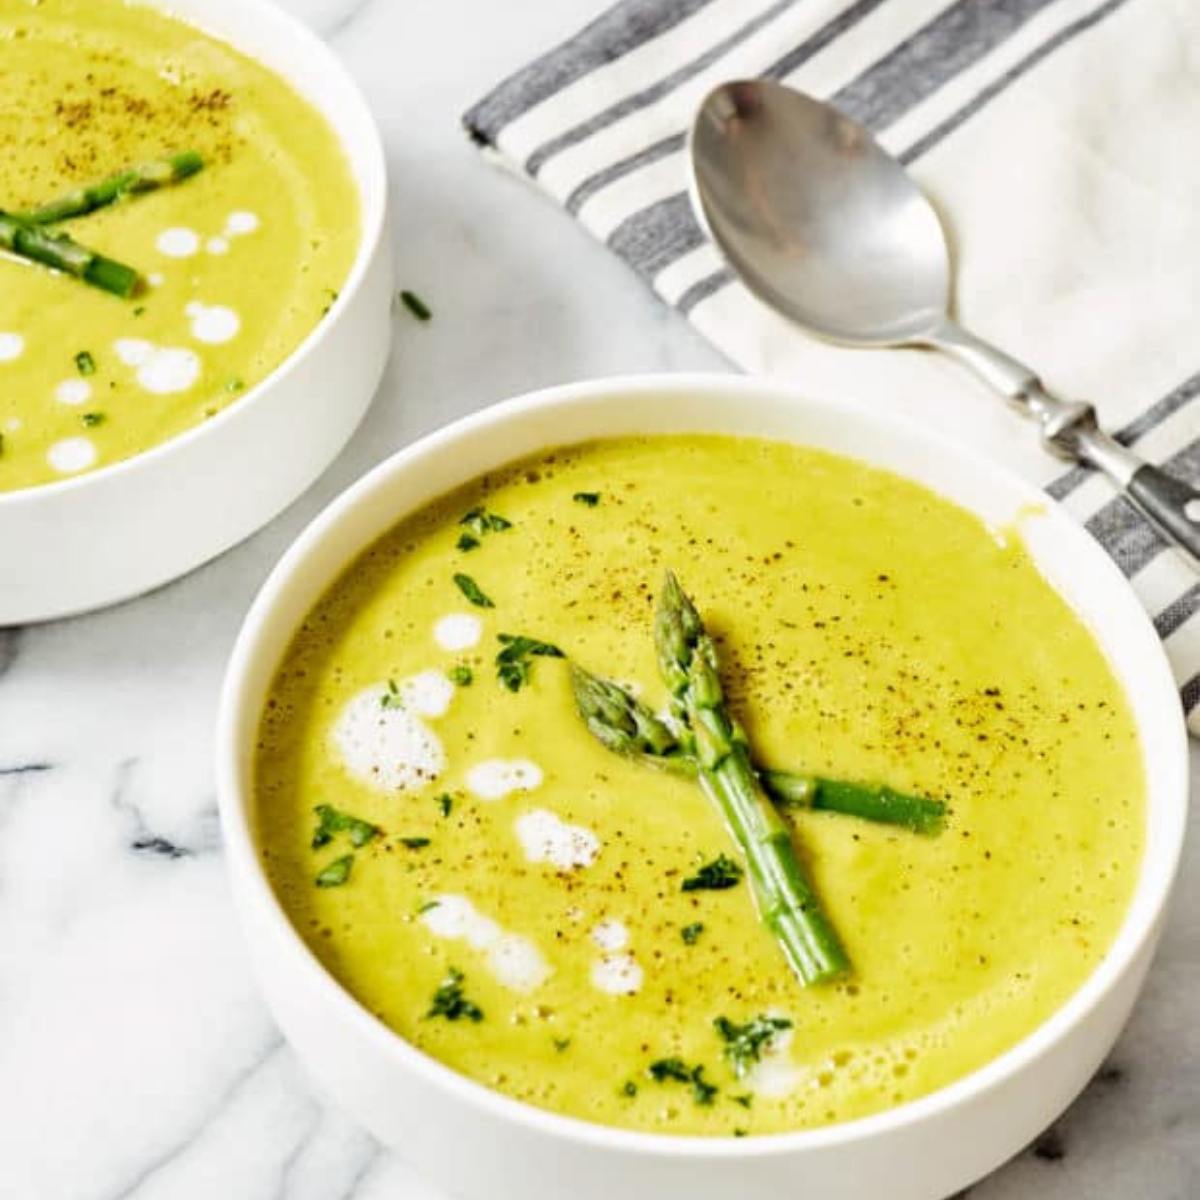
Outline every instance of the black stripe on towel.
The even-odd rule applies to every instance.
[[[1200,607],[1200,581],[1190,587],[1162,610],[1154,619],[1154,626],[1160,637],[1165,639],[1183,625]]]
[[[1200,702],[1200,674],[1196,674],[1183,685],[1180,693],[1185,713],[1190,713]]]
[[[622,57],[643,44],[665,33],[704,7],[711,0],[659,0],[648,4],[641,0],[622,0],[571,38],[504,81],[463,116],[463,124],[474,139],[481,144],[494,145],[501,130],[512,121],[587,74]]]

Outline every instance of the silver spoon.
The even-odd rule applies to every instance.
[[[1200,491],[1149,464],[1100,429],[1092,405],[1052,396],[1031,369],[959,326],[949,315],[951,264],[944,232],[932,206],[905,171],[865,129],[830,106],[770,80],[728,82],[711,92],[700,106],[690,134],[692,198],[698,217],[736,272],[757,297],[816,336],[852,347],[932,347],[949,353],[1040,424],[1043,445],[1058,456],[1099,468],[1170,538],[1200,561]]]

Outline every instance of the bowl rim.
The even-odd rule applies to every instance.
[[[363,136],[361,176],[351,169],[359,196],[361,225],[359,243],[353,261],[335,300],[320,320],[276,367],[237,399],[214,416],[193,427],[127,457],[71,477],[0,492],[0,510],[14,509],[96,486],[159,463],[164,458],[186,454],[192,445],[262,402],[264,396],[315,354],[358,292],[382,242],[385,231],[387,188],[386,157],[379,128],[358,82],[328,44],[274,0],[219,0],[205,8],[203,15],[183,15],[172,6],[172,0],[137,0],[138,5],[194,28],[217,41],[225,43],[275,75],[280,77],[324,118],[348,159],[346,126],[361,126]],[[281,70],[263,60],[218,28],[220,16],[212,20],[209,9],[219,7],[252,11],[256,20],[274,23],[276,30],[321,62],[322,70],[337,78],[345,93],[345,106],[335,109],[306,94]]]
[[[328,504],[290,545],[262,586],[246,616],[230,658],[221,693],[215,741],[218,800],[228,864],[240,918],[250,904],[275,927],[315,988],[395,1067],[500,1120],[583,1146],[647,1158],[720,1160],[769,1158],[838,1147],[898,1132],[983,1097],[1035,1062],[1091,1016],[1154,939],[1178,871],[1186,824],[1188,787],[1188,737],[1175,683],[1162,644],[1125,576],[1096,542],[1040,489],[969,447],[908,420],[855,402],[815,399],[784,382],[711,372],[619,375],[537,389],[467,415],[425,435],[383,460]],[[841,411],[928,446],[930,452],[954,456],[1048,514],[1064,537],[1076,542],[1124,599],[1148,649],[1147,684],[1172,699],[1161,715],[1175,724],[1176,753],[1167,761],[1144,759],[1148,781],[1162,779],[1159,789],[1176,800],[1168,809],[1161,857],[1150,871],[1148,846],[1123,920],[1106,952],[1083,981],[1044,1021],[998,1056],[936,1090],[880,1112],[827,1126],[738,1138],[653,1133],[614,1127],[546,1110],[488,1088],[421,1051],[374,1016],[317,959],[292,924],[263,871],[251,824],[252,793],[241,787],[238,765],[248,728],[256,729],[260,714],[246,696],[260,641],[275,624],[275,608],[329,530],[428,454],[435,454],[458,440],[540,410],[560,410],[600,400],[606,395],[695,391],[735,394],[748,401],[787,397],[811,408]],[[382,530],[354,547],[347,564]],[[886,467],[905,478],[903,468]]]

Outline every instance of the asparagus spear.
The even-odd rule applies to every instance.
[[[572,663],[571,676],[576,704],[590,732],[611,751],[693,778],[697,772],[695,760],[688,756],[669,727],[639,700],[614,683],[599,678]],[[895,791],[886,786],[840,781],[800,772],[767,769],[754,764],[764,790],[778,804],[849,815],[876,822],[901,826],[922,834],[940,833],[946,806],[939,801]]]
[[[833,979],[849,969],[848,958],[799,865],[787,826],[764,793],[749,759],[748,748],[728,716],[717,671],[715,647],[697,612],[672,573],[667,573],[655,616],[655,639],[660,670],[671,693],[674,712],[687,731],[686,749],[695,759],[699,783],[720,811],[743,852],[763,923],[774,933],[791,968],[804,985]]]
[[[140,276],[136,270],[99,254],[76,242],[64,234],[55,234],[0,210],[0,248],[23,258],[56,269],[122,298],[130,298],[140,286]]]
[[[30,224],[49,224],[88,214],[98,209],[140,193],[150,191],[179,182],[198,172],[204,166],[201,156],[193,151],[186,151],[123,170],[100,181],[74,189],[40,207],[21,213],[20,219]]]
[[[884,785],[861,784],[784,771],[759,768],[759,776],[765,791],[779,804],[852,815],[871,821],[902,826],[920,834],[936,834],[942,831],[946,806],[940,801],[896,791]]]

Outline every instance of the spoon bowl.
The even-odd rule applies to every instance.
[[[770,80],[728,82],[711,92],[701,106],[691,131],[692,198],[711,236],[757,297],[822,337],[848,345],[879,347],[929,338],[944,321],[950,293],[950,261],[944,233],[934,209],[901,166],[865,129],[828,106]]]

